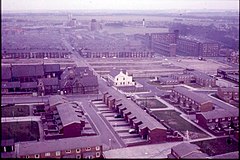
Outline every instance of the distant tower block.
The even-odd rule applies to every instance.
[[[98,30],[98,24],[96,20],[97,19],[92,19],[91,22],[91,31],[95,31]]]
[[[142,22],[143,27],[145,27],[145,19],[143,19]]]

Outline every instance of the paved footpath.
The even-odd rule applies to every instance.
[[[7,122],[13,122],[28,121],[37,121],[37,122],[41,121],[40,118],[42,116],[28,116],[24,117],[2,117],[1,120],[2,123]]]

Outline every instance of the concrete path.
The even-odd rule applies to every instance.
[[[14,122],[29,121],[34,121],[38,122],[41,121],[40,118],[42,116],[29,116],[25,117],[2,117],[1,120],[2,123],[7,122]]]

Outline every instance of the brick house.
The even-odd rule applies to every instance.
[[[218,68],[217,71],[217,75],[219,76],[223,76],[221,77],[226,78],[227,75],[239,75],[239,68]]]
[[[165,142],[166,140],[166,133],[167,129],[160,123],[143,110],[137,106],[134,102],[128,100],[124,101],[121,97],[122,96],[114,92],[116,91],[109,91],[109,92],[103,94],[103,102],[111,109],[119,114],[123,117],[124,117],[125,121],[130,124],[131,127],[135,129],[138,134],[144,139],[146,140],[146,143],[154,143]]]
[[[109,74],[108,75],[108,82],[118,87],[119,86],[135,86],[136,83],[133,81],[133,77],[129,75],[127,71],[125,70],[111,70]]]
[[[193,76],[196,83],[202,86],[212,87],[216,86],[216,79],[212,77],[211,77],[208,75],[199,71],[198,71],[191,69],[185,69],[184,72],[184,74],[194,75]]]
[[[188,84],[194,81],[195,81],[194,76],[195,75],[181,74],[172,74],[171,76],[173,79],[178,81],[178,83],[183,84]]]
[[[173,77],[163,76],[159,76],[161,77],[157,77],[157,81],[161,82],[160,83],[160,84],[165,85],[172,85],[177,84],[180,82],[178,80],[171,78]]]
[[[212,102],[206,97],[203,97],[198,94],[188,90],[187,88],[181,86],[177,86],[172,89],[172,94],[170,95],[170,99],[175,103],[181,104],[180,105],[180,109],[181,107],[184,111],[191,112],[205,112],[210,111],[214,109]]]
[[[78,108],[81,106],[77,106],[75,105],[77,104],[68,102],[60,96],[53,96],[49,102],[49,107],[45,108],[46,112],[42,114],[41,119],[43,124],[44,132],[45,139],[54,139],[59,138],[76,137],[81,136],[81,130],[82,132],[84,125],[85,127],[85,116],[84,116],[81,108]]]
[[[207,154],[203,153],[197,145],[185,142],[181,143],[171,148],[171,152],[168,156],[169,159],[201,159],[209,157]]]
[[[219,87],[217,92],[217,96],[221,99],[227,102],[230,102],[234,100],[235,101],[239,101],[239,88],[235,87]]]
[[[38,79],[38,94],[41,95],[46,95],[51,94],[58,93],[58,91],[60,91],[59,81],[58,78],[40,78],[42,79]]]
[[[233,133],[232,131],[235,130],[239,130],[239,114],[237,108],[235,109],[230,111],[226,110],[215,110],[207,112],[201,112],[196,114],[196,117],[198,124],[202,126],[213,133],[217,135],[219,135]],[[230,127],[232,128],[229,128]]]
[[[50,140],[39,142],[31,142],[33,143],[25,142],[20,142],[19,145],[19,151],[17,157],[20,158],[74,158],[79,159],[92,158],[90,159],[97,158],[102,158],[103,149],[100,137],[96,136],[92,136],[90,137],[81,137],[69,138],[54,140]]]
[[[98,93],[98,81],[96,76],[94,74],[93,76],[93,71],[89,70],[89,68],[87,67],[77,67],[71,68],[67,67],[63,72],[61,76],[60,85],[61,90],[65,92],[63,93],[83,93],[81,94],[90,93]]]

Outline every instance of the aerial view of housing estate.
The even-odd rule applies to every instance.
[[[152,159],[239,159],[239,0],[123,0],[119,1],[111,0],[9,0],[1,0],[1,158],[28,158],[125,159],[134,159],[139,158]]]

